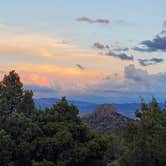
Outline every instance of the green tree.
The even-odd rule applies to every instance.
[[[23,95],[23,85],[20,81],[20,77],[14,70],[10,72],[9,75],[5,75],[3,79],[0,83],[0,111],[1,115],[3,115],[7,116],[13,112],[16,111],[22,99]]]
[[[22,112],[28,115],[29,114],[33,113],[35,109],[35,104],[33,98],[33,92],[29,90],[24,90],[23,93],[22,100],[21,100],[17,109],[18,112]]]
[[[6,117],[8,117],[12,112],[16,112],[17,111],[29,114],[33,112],[35,108],[35,105],[33,99],[33,92],[28,90],[24,90],[23,88],[23,84],[21,83],[19,75],[13,70],[14,71],[9,72],[9,74],[4,76],[3,80],[0,83],[0,114]]]

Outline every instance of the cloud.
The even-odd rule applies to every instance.
[[[84,22],[93,23],[93,20],[87,17],[83,17],[85,16],[81,17],[80,17],[75,20],[79,22]]]
[[[136,68],[135,65],[129,65],[124,68],[125,79],[124,83],[128,88],[128,90],[132,92],[132,91],[139,92],[139,91],[143,94],[149,93],[154,94],[152,93],[159,95],[164,93],[166,95],[165,85],[166,77],[166,72],[162,72],[154,74],[151,74],[149,73],[145,70]]]
[[[109,52],[105,54],[108,56],[110,56],[121,59],[122,60],[126,60],[130,61],[134,60],[134,57],[126,54],[127,53],[117,53],[110,51]]]
[[[83,16],[84,17],[80,17],[76,19],[76,21],[81,22],[94,23],[103,24],[107,24],[111,23],[111,20],[107,19],[100,19],[102,18],[97,19],[93,19]]]
[[[105,54],[105,55],[114,57],[118,58],[122,60],[134,60],[134,57],[126,54],[127,53],[122,53],[122,51],[124,52],[129,50],[129,48],[127,47],[123,47],[125,48],[119,47],[114,48],[112,49],[118,52],[119,52],[121,53],[116,53],[110,50],[110,46],[109,45],[105,45],[98,42],[95,42],[93,45],[93,47],[100,50],[104,50],[105,52],[106,53],[102,52],[101,55]]]
[[[165,60],[161,58],[152,58],[150,59],[138,59],[139,64],[143,66],[147,66],[152,65],[163,62]]]
[[[77,67],[81,70],[85,70],[85,67],[81,66],[83,65],[77,64],[76,63],[76,67]]]
[[[95,101],[106,102],[127,102],[138,101],[140,95],[145,96],[143,97],[160,96],[161,99],[165,98],[166,92],[165,88],[166,76],[166,72],[153,74],[148,73],[146,70],[140,69],[133,65],[127,65],[122,73],[120,72],[116,74],[110,71],[104,70],[105,71],[97,70],[92,70],[86,69],[81,71],[74,67],[69,67],[50,65],[47,66],[43,65],[37,66],[29,65],[24,66],[18,66],[14,69],[19,73],[24,84],[26,89],[31,89],[34,91],[35,97],[59,97],[64,96],[76,98],[82,100],[88,100],[91,95],[91,100]]]
[[[105,45],[99,42],[95,42],[93,45],[94,48],[101,50],[109,50],[110,48],[115,51],[120,52],[124,51],[122,52],[129,51],[129,48],[127,47],[120,47],[118,44],[120,43],[117,44],[116,42],[116,45],[109,45],[111,46],[107,45],[109,44]]]
[[[58,90],[45,86],[41,86],[33,84],[27,84],[29,85],[25,85],[24,88],[27,89],[32,90],[35,94],[36,92],[45,93],[56,93],[57,91]]]
[[[145,40],[140,43],[140,45],[143,47],[134,47],[133,50],[143,52],[152,52],[161,51],[166,52],[166,36],[164,35],[165,36],[156,35],[154,39],[150,40]]]
[[[32,84],[40,86],[50,86],[50,83],[47,76],[42,75],[38,73],[33,72],[35,73],[29,72],[24,72],[20,74],[21,76],[21,78],[25,84]]]
[[[128,90],[132,92],[133,91],[137,92],[137,91],[142,93],[142,95],[149,93],[156,95],[156,96],[160,95],[162,96],[163,94],[166,95],[165,85],[166,77],[166,72],[162,72],[154,74],[150,74],[145,70],[139,69],[134,66],[136,65],[128,65],[130,66],[126,66],[124,70],[125,78],[124,85],[125,83],[128,88]]]
[[[73,55],[88,54],[89,50],[83,49],[80,48],[74,45],[62,42],[58,42],[61,41],[57,39],[46,35],[41,35],[29,34],[25,35],[17,34],[11,34],[9,35],[1,36],[0,41],[0,56],[8,55],[27,56],[34,56],[41,57],[39,56],[46,57],[53,57],[58,55],[60,56],[64,55],[66,56]]]
[[[162,30],[161,32],[161,36],[162,35],[166,34],[166,30]]]
[[[164,28],[166,28],[166,21],[165,19],[163,24]]]
[[[95,22],[94,23],[109,24],[111,21],[107,19],[97,19],[93,21]]]
[[[36,99],[37,96],[37,98],[41,98],[54,97],[61,97],[60,93],[59,95],[59,90],[58,90],[54,88],[45,86],[41,86],[33,84],[29,84],[27,85],[28,84],[24,85],[24,88],[28,90],[32,90]]]
[[[95,42],[93,46],[98,49],[105,49],[105,46],[102,44],[98,42]]]
[[[149,100],[152,96],[153,96],[157,97],[160,101],[164,101],[165,99],[166,91],[165,87],[166,77],[166,72],[164,72],[153,74],[148,73],[146,70],[140,69],[135,66],[135,65],[130,64],[130,65],[125,66],[123,75],[124,75],[123,79],[121,79],[119,75],[115,77],[111,77],[107,80],[103,80],[103,83],[99,84],[95,87],[94,91],[94,95],[95,95],[102,100],[110,102],[139,102],[139,96],[142,96]],[[109,97],[110,101],[108,99]]]
[[[137,69],[136,70],[135,65],[129,65],[125,67],[124,70],[124,75],[126,79],[133,80],[137,82],[141,81],[146,80],[146,79],[148,76],[148,75],[147,71],[141,69]]]
[[[14,68],[20,75],[22,82],[26,85],[31,85],[31,84],[43,87],[50,87],[56,89],[57,89],[63,93],[77,92],[80,91],[80,92],[85,91],[89,88],[94,86],[102,81],[102,77],[107,77],[108,75],[110,76],[112,75],[112,71],[104,71],[100,70],[90,69],[83,70],[84,67],[82,65],[78,65],[77,64],[77,68],[75,67],[70,67],[58,65],[35,65],[27,64],[25,65],[13,66],[13,70]],[[10,67],[6,69],[6,71],[10,71],[11,69]],[[78,70],[78,66],[80,70]]]
[[[115,51],[129,51],[129,48],[127,47],[123,47],[125,48],[117,47],[119,48],[114,48]]]

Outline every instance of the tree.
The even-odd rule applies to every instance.
[[[12,112],[20,111],[18,112],[28,113],[28,114],[33,112],[35,108],[35,105],[33,99],[33,92],[28,90],[24,90],[23,88],[23,84],[21,83],[19,75],[13,70],[14,71],[9,72],[9,74],[4,76],[3,80],[0,83],[0,114],[6,116],[4,117],[8,117]]]
[[[17,110],[18,112],[22,112],[26,114],[32,114],[30,113],[34,112],[35,108],[35,104],[33,98],[33,92],[29,90],[24,90],[23,93],[22,99],[19,105],[18,106]]]
[[[3,79],[0,83],[0,111],[1,115],[3,115],[7,116],[13,112],[17,110],[18,106],[20,103],[22,99],[23,95],[23,84],[21,83],[19,75],[13,70],[14,71],[9,72],[9,75],[5,75]]]

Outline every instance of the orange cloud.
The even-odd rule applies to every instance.
[[[21,80],[26,84],[32,84],[42,86],[50,86],[50,84],[48,78],[46,77],[41,76],[37,74],[29,73],[30,74],[26,73],[22,73],[24,74],[21,74]]]
[[[36,84],[34,85],[53,87],[61,89],[61,91],[66,91],[71,90],[75,91],[76,90],[83,91],[91,87],[93,87],[105,81],[107,81],[102,78],[109,77],[114,77],[115,73],[111,71],[104,71],[91,69],[79,70],[76,66],[70,67],[54,65],[32,65],[28,64],[30,65],[15,66],[14,69],[19,73],[24,84]],[[7,69],[10,70],[10,68]]]
[[[86,50],[82,49],[70,44],[68,44],[61,42],[57,39],[44,35],[38,36],[40,35],[21,35],[9,34],[11,35],[6,35],[1,37],[0,42],[0,55],[19,55],[23,56],[27,55],[42,56],[47,56],[45,57],[60,55],[74,55],[82,53],[83,54],[89,52]]]

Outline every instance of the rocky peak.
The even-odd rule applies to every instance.
[[[116,131],[123,128],[127,123],[130,119],[116,112],[115,108],[110,104],[102,104],[93,111],[93,112],[82,117],[82,121],[86,124],[93,130],[97,132],[109,132]]]

